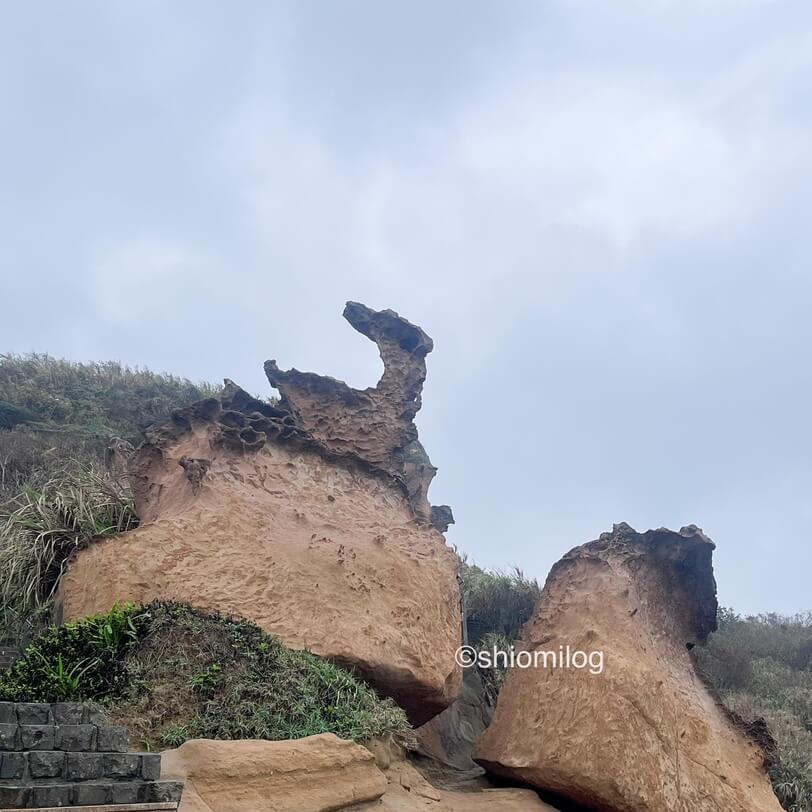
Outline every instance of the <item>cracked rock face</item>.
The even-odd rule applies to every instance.
[[[604,652],[604,673],[592,675],[588,669],[538,667],[511,668],[499,697],[493,721],[475,749],[475,760],[495,773],[525,781],[544,792],[605,812],[781,812],[766,775],[764,751],[723,708],[695,670],[688,648],[715,630],[716,600],[712,564],[713,543],[692,525],[677,532],[662,529],[639,534],[625,524],[566,554],[552,569],[533,617],[524,629],[517,650],[550,651],[569,645],[572,650]]]
[[[345,313],[354,327],[377,342],[387,369],[377,387],[359,392],[334,379],[294,371],[282,373],[269,361],[269,378],[283,395],[279,404],[258,400],[228,380],[220,398],[210,398],[174,413],[166,424],[148,429],[145,441],[129,460],[129,473],[141,526],[121,536],[97,540],[73,555],[59,589],[65,620],[107,610],[117,601],[147,602],[154,599],[172,599],[247,617],[295,648],[305,648],[355,670],[385,695],[392,696],[419,725],[453,702],[462,679],[453,657],[460,638],[459,592],[456,577],[458,561],[438,530],[452,520],[448,509],[431,509],[425,495],[434,470],[418,443],[414,424],[431,340],[419,329],[391,311],[376,312],[350,302]]]

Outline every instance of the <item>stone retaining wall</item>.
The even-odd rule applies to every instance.
[[[180,799],[182,783],[160,780],[161,754],[128,752],[129,741],[126,729],[104,724],[102,715],[94,708],[76,703],[18,703],[0,702],[0,809],[22,809],[145,804],[171,804],[167,808],[176,807]]]

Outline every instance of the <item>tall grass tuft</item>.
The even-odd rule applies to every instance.
[[[522,627],[532,615],[541,591],[536,580],[527,578],[518,567],[506,572],[485,570],[462,559],[460,571],[460,582],[469,642],[476,644],[489,634],[497,634],[514,641]]]
[[[25,486],[16,497],[0,505],[0,638],[26,640],[51,621],[54,596],[68,556],[95,537],[121,533],[138,525],[129,488],[123,480],[93,467],[87,468],[69,464],[36,486]]]

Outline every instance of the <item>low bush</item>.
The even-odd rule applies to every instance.
[[[460,582],[469,642],[474,646],[489,635],[499,635],[513,641],[532,614],[540,594],[540,589],[536,580],[527,578],[520,569],[516,568],[508,572],[486,570],[468,562],[463,558],[460,571]]]
[[[42,633],[26,648],[22,657],[8,670],[0,673],[0,699],[5,701],[44,702],[96,699],[120,695],[126,688],[129,682],[124,665],[124,658],[128,650],[137,645],[147,626],[150,615],[129,604],[116,606],[107,613],[57,627],[51,627]]]
[[[725,705],[746,720],[765,719],[777,745],[777,757],[770,767],[770,777],[782,807],[789,812],[810,812],[812,808],[812,674],[808,654],[812,645],[812,612],[788,617],[772,614],[744,618],[729,609],[720,609],[719,630],[711,636],[705,645],[694,650],[697,664],[717,688]]]
[[[48,630],[27,649],[22,660],[0,677],[0,699],[20,701],[93,700],[103,705],[110,720],[127,726],[144,747],[176,746],[190,737],[288,739],[328,732],[359,741],[389,734],[407,735],[410,729],[403,711],[389,699],[383,699],[348,672],[308,652],[292,650],[248,621],[220,616],[173,603],[155,603],[145,607],[121,606],[109,613]]]

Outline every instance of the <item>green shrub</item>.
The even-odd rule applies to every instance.
[[[348,672],[308,652],[292,650],[248,621],[221,616],[170,603],[155,603],[145,607],[118,606],[108,613],[47,630],[27,648],[22,659],[0,677],[0,700],[29,701],[94,700],[104,707],[111,721],[126,725],[145,747],[177,746],[190,737],[289,739],[328,731],[349,739],[362,740],[390,734],[407,735],[410,729],[403,711],[389,699],[383,699]]]
[[[118,695],[127,688],[128,680],[124,666],[124,657],[127,651],[136,645],[149,619],[149,615],[131,605],[118,605],[107,613],[48,629],[26,648],[21,659],[5,672],[0,672],[0,701],[49,702],[95,699]]]
[[[119,533],[137,526],[131,495],[125,482],[107,472],[68,466],[37,487],[25,487],[16,498],[0,506],[0,637],[8,639],[26,639],[49,622],[55,592],[69,554],[95,537]]]
[[[731,610],[722,608],[719,614],[719,630],[711,636],[705,645],[694,650],[698,666],[716,686],[725,704],[746,720],[765,719],[777,745],[777,758],[770,768],[771,781],[782,807],[789,812],[810,812],[812,808],[812,676],[808,654],[812,645],[812,612],[788,617],[772,614],[743,618]]]

